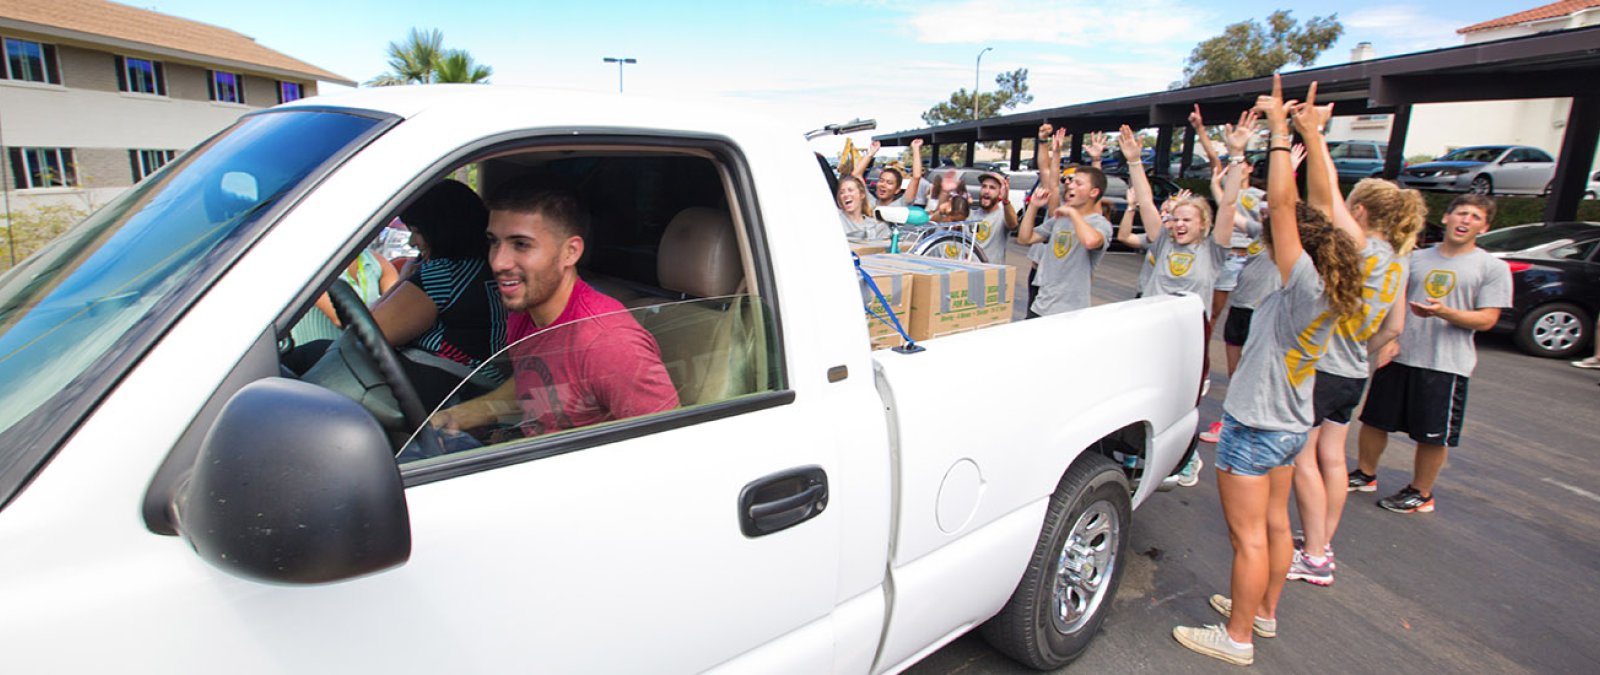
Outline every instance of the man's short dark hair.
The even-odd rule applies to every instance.
[[[1486,223],[1492,223],[1495,215],[1496,207],[1496,201],[1488,196],[1472,193],[1460,194],[1454,199],[1446,210],[1447,214],[1455,211],[1458,207],[1465,206],[1477,207],[1484,212]]]
[[[1106,175],[1102,170],[1091,165],[1088,166],[1080,165],[1075,168],[1076,173],[1081,173],[1088,176],[1091,186],[1098,191],[1096,199],[1104,197],[1108,184]]]
[[[562,235],[587,238],[589,223],[589,213],[576,193],[565,188],[551,185],[546,179],[530,177],[512,180],[495,188],[486,201],[488,210],[540,215]]]

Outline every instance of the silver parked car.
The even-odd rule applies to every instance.
[[[1433,161],[1408,167],[1400,175],[1400,182],[1405,186],[1419,189],[1455,192],[1471,192],[1484,195],[1505,194],[1544,194],[1553,179],[1556,165],[1554,159],[1542,149],[1526,146],[1475,146],[1455,150]]]

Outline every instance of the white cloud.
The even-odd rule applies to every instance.
[[[1414,5],[1391,5],[1358,10],[1338,17],[1345,28],[1344,40],[1371,42],[1379,55],[1386,56],[1460,45],[1462,40],[1455,30],[1459,21],[1431,14]]]
[[[1166,0],[1155,0],[1132,7],[1073,0],[1066,2],[1048,2],[1040,0],[962,0],[958,2],[931,2],[913,6],[908,21],[918,41],[931,44],[976,43],[989,41],[1024,42],[1100,47],[1120,41],[1125,44],[1155,44],[1194,38],[1204,17],[1201,12]]]

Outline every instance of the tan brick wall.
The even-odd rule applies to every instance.
[[[104,148],[79,148],[74,151],[81,188],[127,187],[133,184],[131,167],[127,150]]]
[[[115,60],[113,54],[65,45],[58,45],[57,50],[62,76],[62,85],[69,88],[114,92],[118,91]]]
[[[207,75],[205,68],[186,64],[164,62],[168,96],[173,99],[203,101],[209,101],[209,93],[206,79]]]
[[[278,105],[277,80],[253,75],[244,76],[245,104],[254,108],[262,108]]]

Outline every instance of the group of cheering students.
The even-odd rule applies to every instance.
[[[1426,214],[1421,194],[1380,179],[1364,179],[1343,197],[1323,133],[1333,105],[1316,106],[1314,82],[1304,102],[1285,101],[1276,76],[1272,91],[1222,131],[1229,157],[1224,165],[1207,146],[1216,173],[1211,185],[1218,213],[1203,199],[1181,192],[1158,208],[1140,159],[1142,143],[1126,125],[1117,140],[1129,170],[1128,207],[1115,238],[1144,252],[1138,292],[1144,296],[1185,293],[1207,299],[1206,345],[1216,316],[1227,311],[1224,333],[1229,378],[1221,420],[1200,437],[1214,444],[1218,490],[1234,553],[1229,594],[1210,595],[1209,604],[1226,619],[1217,625],[1174,628],[1175,640],[1199,653],[1244,666],[1253,662],[1253,638],[1276,636],[1278,601],[1289,579],[1330,586],[1336,566],[1331,542],[1349,492],[1375,492],[1377,465],[1391,432],[1406,433],[1418,444],[1412,483],[1378,504],[1399,514],[1433,511],[1433,487],[1450,447],[1458,446],[1469,377],[1476,363],[1473,332],[1493,328],[1501,308],[1512,305],[1510,268],[1475,245],[1475,237],[1488,229],[1495,209],[1491,198],[1463,194],[1444,213],[1445,237],[1437,247],[1413,251]],[[1093,269],[1114,234],[1100,202],[1108,183],[1097,162],[1057,173],[1065,133],[1046,124],[1040,128],[1037,161],[1041,179],[1016,227],[1034,265],[1029,318],[1088,308]],[[837,195],[848,233],[850,210],[863,203],[900,204],[896,194],[905,177],[886,168],[873,196],[846,176]],[[1244,154],[1263,117],[1269,129],[1266,176],[1252,176]],[[1347,471],[1345,445],[1349,424],[1365,393],[1357,468]],[[1294,536],[1287,507],[1293,492],[1305,536]],[[1196,452],[1179,484],[1194,485],[1202,462]],[[1157,225],[1136,236],[1130,227],[1135,208],[1142,222]],[[1097,160],[1105,140],[1097,133],[1086,146]],[[1198,108],[1189,121],[1206,137]],[[1304,162],[1304,199],[1295,177]]]

